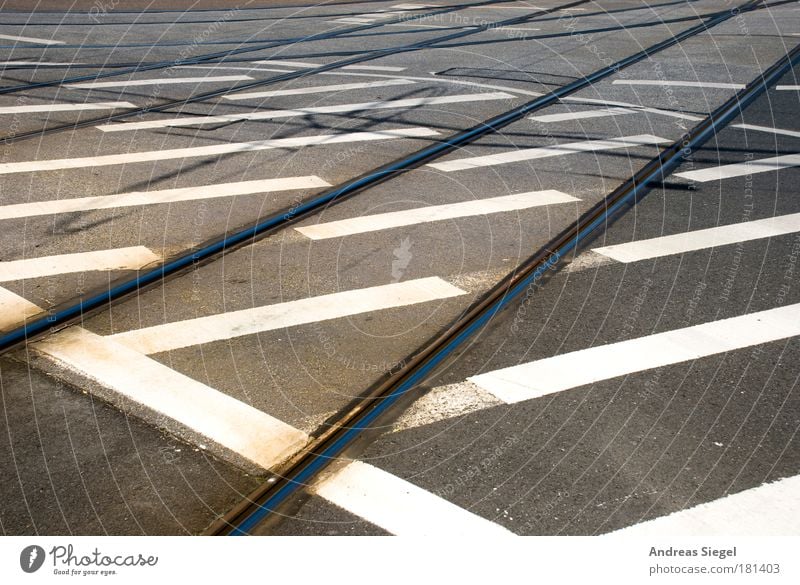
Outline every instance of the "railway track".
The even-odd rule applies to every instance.
[[[208,534],[247,534],[264,530],[262,523],[296,503],[296,492],[308,486],[328,465],[352,448],[355,440],[398,412],[398,404],[412,397],[415,391],[439,366],[473,343],[473,335],[484,328],[497,313],[536,287],[561,263],[566,261],[657,183],[666,181],[673,169],[730,122],[798,62],[798,47],[705,116],[659,106],[649,109],[663,116],[699,122],[677,142],[650,136],[622,143],[625,148],[644,145],[671,144],[646,163],[630,160],[630,178],[581,212],[580,217],[523,262],[470,303],[464,303],[457,319],[448,321],[439,331],[363,392],[355,392],[346,405],[326,419],[319,432],[311,434],[306,444],[295,444],[287,453],[292,456],[278,467],[267,467],[274,475],[208,530]],[[443,160],[448,154],[481,152],[482,142],[488,139],[514,140],[516,135],[501,131],[527,119],[557,116],[548,108],[569,104],[592,104],[586,94],[601,82],[620,77],[620,72],[654,60],[656,56],[741,15],[784,4],[752,0],[727,10],[689,17],[665,18],[663,23],[701,22],[555,89],[478,122],[438,139],[429,145],[303,199],[299,199],[243,227],[225,232],[157,264],[54,308],[0,336],[0,354],[22,349],[16,356],[41,353],[51,340],[75,330],[69,327],[106,312],[126,300],[138,297],[248,248],[266,237],[308,230],[312,220],[320,223],[342,203],[378,186],[390,188],[402,178],[425,167],[450,172],[451,168],[469,168],[478,157],[456,160]],[[6,136],[6,146],[31,138],[42,138],[151,113],[164,112],[169,109],[292,80],[302,80],[388,55],[390,50],[367,51],[352,58],[209,92],[91,120]],[[534,22],[541,16],[586,3],[574,2],[507,19],[393,49],[394,53],[442,47],[442,43],[497,28]],[[600,104],[630,113],[630,104],[594,99]],[[654,23],[624,23],[622,30],[631,30]],[[611,32],[615,27],[600,27],[592,31]],[[148,355],[161,352],[153,348],[141,352]],[[619,148],[619,144],[602,144],[602,148]],[[395,75],[418,81],[421,76]],[[404,268],[399,268],[395,282],[401,279]],[[461,5],[434,14],[462,9]],[[107,73],[85,78],[100,79]],[[547,136],[556,141],[562,136]],[[381,74],[364,73],[375,78]]]
[[[408,365],[375,387],[366,400],[356,406],[311,445],[216,523],[207,530],[208,535],[247,535],[259,529],[260,525],[279,516],[293,494],[307,486],[333,462],[337,461],[363,433],[369,432],[373,425],[404,397],[420,385],[446,360],[469,344],[476,333],[487,325],[498,312],[534,291],[551,271],[559,269],[595,238],[622,213],[631,207],[652,188],[653,184],[665,181],[678,166],[741,114],[743,110],[773,85],[800,61],[800,44],[785,57],[776,63],[671,145],[540,250],[511,272],[441,335],[431,340],[403,362]]]
[[[596,71],[589,75],[521,106],[499,115],[406,157],[373,170],[345,184],[332,189],[309,201],[301,202],[270,217],[259,220],[253,225],[229,235],[221,236],[154,269],[123,282],[89,298],[81,300],[24,325],[0,337],[0,354],[42,334],[80,319],[86,314],[172,275],[267,234],[282,228],[334,203],[464,146],[487,134],[494,133],[531,113],[548,106],[653,55],[704,31],[760,4],[762,0],[751,0],[728,12],[717,15],[662,42]],[[376,55],[352,60],[347,60],[310,70],[308,74],[318,73],[380,56]],[[152,110],[142,109],[102,119],[107,122]],[[94,120],[62,128],[72,130],[98,123]],[[222,95],[230,90],[195,96],[199,100]],[[237,91],[266,84],[258,82],[237,88]],[[521,19],[510,19],[501,23],[505,26]],[[286,80],[284,75],[273,79],[270,83]],[[21,138],[42,134],[38,132],[20,136]],[[481,30],[491,28],[489,24]]]

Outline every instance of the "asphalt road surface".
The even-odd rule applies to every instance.
[[[197,534],[251,491],[273,469],[298,452],[385,375],[465,312],[486,291],[704,118],[790,52],[800,41],[800,5],[772,1],[757,10],[734,12],[730,0],[632,1],[454,3],[433,4],[254,2],[236,11],[209,2],[114,2],[4,3],[0,12],[2,155],[0,162],[0,331],[11,331],[25,322],[299,203],[675,36],[720,13],[728,18],[463,146],[143,290],[1,356],[0,529],[4,534]],[[796,198],[800,160],[800,69],[794,68],[542,284],[498,314],[463,350],[408,396],[405,406],[318,477],[272,534],[735,534],[800,534],[799,494],[800,365],[800,204]],[[528,15],[512,25],[486,25]]]

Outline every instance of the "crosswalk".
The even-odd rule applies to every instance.
[[[112,89],[129,87],[156,86],[166,84],[189,84],[212,83],[226,83],[252,80],[253,78],[247,75],[227,75],[225,76],[183,77],[176,77],[103,82],[104,81],[94,81],[75,84],[66,84],[65,87],[73,89],[82,89],[86,90],[99,89]]]
[[[427,9],[433,9],[440,5],[422,4],[399,4],[390,7],[388,10],[384,10],[360,14],[356,16],[350,16],[338,18],[330,21],[334,23],[349,24],[371,24],[391,18],[400,17],[407,14],[411,11],[417,11]]]
[[[351,317],[450,301],[464,303],[473,296],[450,275],[433,275],[344,290],[100,335],[84,327],[71,327],[31,345],[42,368],[66,372],[92,392],[230,460],[256,470],[270,469],[308,444],[309,432],[163,364],[156,354],[287,329],[300,329]],[[616,342],[592,346],[469,376],[462,381],[433,389],[395,424],[395,433],[498,408],[510,407],[603,381],[800,336],[800,304],[790,304]],[[380,464],[352,460],[329,473],[311,488],[314,494],[394,534],[509,536],[513,531],[418,485],[381,469]],[[543,189],[499,194],[481,191],[472,199],[374,212],[332,221],[307,220],[291,229],[309,245],[362,234],[396,239],[407,235],[407,229],[438,230],[441,222],[488,216],[508,218],[515,214],[584,209],[591,202],[588,194]],[[0,204],[0,221],[177,203],[252,196],[275,198],[279,193],[308,191],[332,186],[324,167],[290,176],[241,181],[199,182],[193,186],[64,197]],[[232,154],[278,149],[322,148],[387,140],[439,139],[440,131],[423,126],[405,126],[383,130],[325,133],[266,140],[218,143],[63,158],[2,162],[0,174],[15,175],[188,159],[205,161]],[[611,267],[800,233],[800,212],[596,247],[591,252],[609,259]],[[203,116],[185,116],[96,126],[104,134],[389,109],[403,109],[515,99],[515,93],[496,91],[356,102]],[[457,153],[425,167],[461,178],[474,170],[556,157],[585,155],[669,144],[674,138],[634,134],[579,141],[563,136],[537,148],[504,148],[489,155],[462,157]],[[83,272],[137,271],[164,260],[154,249],[140,245],[0,261],[0,282],[9,283]],[[733,506],[761,507],[772,497],[797,505],[797,479],[790,478],[620,531],[641,534],[687,533],[706,525],[716,527]],[[255,91],[222,96],[223,104],[286,97],[420,86],[420,80],[399,78]],[[692,181],[709,182],[800,167],[800,154],[786,155],[695,169],[674,175]],[[529,121],[547,124],[629,116],[649,111],[604,102],[590,108],[586,99],[575,110],[529,115]],[[133,108],[133,103],[120,101],[0,106],[0,115]],[[45,309],[0,287],[0,329],[10,329]],[[70,88],[90,90],[158,85],[161,79],[75,84]],[[171,77],[165,82],[181,84],[245,81],[250,75]],[[668,85],[691,88],[738,89],[739,84],[678,81]],[[301,69],[316,67],[318,63],[272,59],[252,63]],[[426,5],[398,5],[393,12],[366,14],[358,18],[365,23]],[[349,69],[402,74],[406,67],[352,65]],[[769,131],[796,139],[798,132],[741,124],[739,128]],[[665,85],[663,81],[623,80],[629,86]],[[781,534],[797,528],[792,522],[777,525]]]
[[[380,131],[327,134],[288,138],[170,149],[63,159],[39,160],[0,164],[0,174],[7,174],[37,172],[105,166],[201,157],[206,158],[236,153],[288,148],[298,148],[316,145],[328,145],[355,142],[383,140],[395,138],[419,138],[440,135],[437,131],[422,127],[407,127]]]
[[[260,194],[270,194],[284,191],[314,189],[331,186],[318,176],[310,176],[244,181],[159,190],[122,193],[120,194],[49,200],[0,206],[0,220],[91,211],[91,210],[112,209],[189,201]]]
[[[437,163],[429,163],[429,167],[445,172],[459,171],[539,159],[580,153],[632,148],[638,146],[664,144],[670,142],[663,138],[651,135],[638,135],[609,140],[592,140],[566,143],[545,147],[512,150],[496,154],[465,158]]]
[[[350,113],[375,110],[423,107],[457,103],[466,103],[514,98],[511,94],[500,92],[488,93],[466,94],[435,97],[427,97],[345,104],[330,106],[318,106],[299,109],[266,111],[208,116],[195,116],[151,121],[101,125],[96,128],[105,132],[117,132],[159,128],[190,126],[246,121],[268,120],[301,116]]]

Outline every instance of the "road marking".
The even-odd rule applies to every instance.
[[[388,23],[384,26],[393,26],[419,28],[436,28],[434,29],[452,28],[447,26],[441,25],[429,25],[409,23]]]
[[[374,231],[443,220],[519,210],[548,205],[580,201],[576,198],[555,190],[529,192],[480,200],[475,200],[458,203],[432,206],[365,216],[295,228],[299,232],[311,239],[316,240],[345,236]]]
[[[529,116],[529,119],[540,122],[547,123],[602,117],[636,113],[636,111],[626,108],[616,107],[614,108],[597,109],[575,112],[569,112],[558,114],[553,114],[537,116]]]
[[[262,60],[258,61],[253,61],[252,64],[285,65],[289,67],[304,68],[314,68],[323,66],[323,63],[318,63],[291,61],[267,60]],[[398,72],[405,71],[406,67],[385,66],[363,65],[349,65],[340,68],[346,70],[360,70],[375,71]]]
[[[158,261],[162,258],[143,246],[130,247],[33,258],[27,258],[19,260],[0,262],[0,282],[14,281],[63,274],[92,271],[129,270],[137,270],[147,265]]]
[[[420,537],[435,536],[512,536],[511,532],[499,525],[474,514],[436,495],[398,477],[366,463],[358,461],[352,461],[323,480],[312,488],[313,492],[332,503],[396,535]]]
[[[800,153],[748,161],[744,162],[679,173],[674,175],[694,181],[705,182],[725,179],[765,172],[776,171],[780,169],[800,166]]]
[[[399,85],[415,84],[416,82],[403,79],[390,80],[382,81],[332,85],[322,86],[315,86],[303,88],[257,92],[240,93],[222,96],[224,99],[232,101],[291,95],[302,95],[316,93],[338,92],[355,89],[363,89]]]
[[[473,157],[426,165],[445,172],[450,172],[542,158],[585,152],[590,152],[659,144],[670,142],[668,140],[652,135],[641,135],[608,140],[593,140],[561,144],[553,146],[515,150],[492,155]]]
[[[295,70],[283,68],[279,69],[275,68],[259,67],[233,67],[229,66],[225,67],[213,66],[189,65],[180,65],[180,69],[193,69],[210,71],[220,69],[246,71],[249,73],[256,71],[263,72],[292,73]]]
[[[746,85],[735,83],[725,83],[705,82],[683,81],[657,80],[614,80],[612,85],[631,85],[654,86],[688,87],[697,88],[735,89],[743,89]]]
[[[800,91],[800,85],[777,85],[775,90],[790,91]]]
[[[726,537],[739,536],[749,537],[762,536],[795,536],[800,533],[800,475],[766,484],[668,515],[615,531],[606,535],[623,537],[712,536]]]
[[[349,113],[361,111],[386,109],[405,108],[433,105],[507,99],[514,99],[514,95],[500,92],[493,93],[478,93],[444,96],[415,98],[313,107],[285,110],[261,111],[236,114],[228,114],[212,116],[192,116],[162,120],[99,125],[95,127],[105,132],[116,132],[169,127],[192,126],[215,123],[265,120],[318,114],[341,113]]]
[[[732,127],[748,130],[751,130],[765,132],[781,135],[796,137],[800,137],[800,132],[770,127],[748,124],[733,124]]]
[[[47,104],[23,106],[0,107],[0,114],[8,114],[65,111],[96,110],[123,108],[135,108],[136,106],[129,102],[97,102],[95,103],[57,104]]]
[[[471,377],[469,380],[508,403],[514,403],[637,372],[696,359],[800,335],[800,303],[726,319],[559,355]]]
[[[31,37],[0,34],[0,39],[13,40],[20,42],[37,44],[46,45],[61,45],[66,44],[62,41],[58,41],[49,39],[44,39]]]
[[[6,289],[0,287],[0,330],[7,331],[24,323],[27,318],[35,316],[42,313],[42,309],[33,303]]]
[[[391,6],[390,8],[398,10],[415,10],[431,8],[441,7],[441,5],[419,4],[411,4],[405,3],[407,4],[400,4]]]
[[[800,213],[744,222],[649,239],[629,242],[623,244],[594,248],[593,252],[601,254],[620,262],[627,263],[737,243],[783,235],[800,231]]]
[[[193,84],[215,82],[223,82],[252,80],[252,77],[245,75],[231,75],[227,76],[184,77],[169,77],[154,79],[102,82],[89,82],[74,84],[68,84],[64,87],[78,89],[114,88],[137,86],[162,85],[183,84]]]
[[[187,201],[301,189],[311,189],[332,186],[317,176],[304,176],[206,185],[153,191],[133,192],[111,195],[35,202],[0,206],[0,220],[27,217],[94,210]]]
[[[466,292],[436,277],[426,278],[336,293],[236,311],[223,313],[145,328],[112,335],[112,339],[144,354],[150,354],[263,332],[354,315],[374,311],[406,306],[463,295]]]
[[[13,66],[28,66],[32,65],[41,66],[83,66],[84,64],[72,62],[50,62],[28,61],[8,61],[4,62],[0,62],[0,67]]]
[[[410,127],[370,132],[360,132],[307,136],[239,143],[219,144],[208,146],[117,154],[75,158],[17,162],[0,164],[0,174],[46,171],[103,166],[199,157],[209,157],[242,152],[250,152],[280,148],[293,148],[316,145],[332,144],[389,139],[402,137],[409,138],[426,137],[438,135],[437,131],[421,127]]]
[[[78,327],[69,327],[29,346],[32,351],[87,382],[81,386],[126,411],[133,412],[194,444],[211,443],[207,446],[220,457],[231,459],[230,452],[263,469],[270,469],[287,459],[308,443],[309,437],[301,431],[269,415],[180,373],[122,345]],[[42,313],[42,308],[7,290],[0,287],[0,328],[9,329],[22,323],[25,318]],[[165,418],[177,422],[177,427],[165,423]]]
[[[171,432],[190,437],[191,442],[202,444],[210,441],[265,469],[274,467],[302,448],[309,441],[306,434],[267,414],[153,360],[107,337],[100,336],[78,327],[71,327],[32,344],[31,349],[44,355],[69,371],[75,372],[95,382],[93,392],[128,411],[132,410],[137,414],[143,409],[150,420],[155,419],[161,427],[167,426]],[[168,420],[165,426],[165,418],[178,423],[179,429],[174,429]]]
[[[566,101],[584,104],[595,104],[628,108],[634,111],[639,112],[653,113],[653,114],[693,121],[700,121],[704,119],[703,117],[668,110],[646,107],[642,107],[641,105],[622,102],[586,98],[570,97],[566,97],[561,100]]]
[[[413,403],[392,426],[392,432],[398,432],[432,424],[481,411],[506,404],[494,396],[471,382],[467,381],[434,388]]]
[[[349,65],[341,68],[347,70],[357,70],[374,71],[397,72],[401,72],[407,69],[405,67],[387,66],[361,65]]]
[[[351,24],[367,24],[373,22],[374,19],[366,18],[347,17],[345,18],[336,19],[330,22],[337,22]]]
[[[253,64],[266,65],[289,67],[300,68],[313,68],[321,66],[315,63],[295,61],[281,60],[258,60],[256,61],[252,61]]]

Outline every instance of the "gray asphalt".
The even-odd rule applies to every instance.
[[[426,165],[304,219],[302,225],[553,188],[577,198],[576,202],[434,222],[313,242],[290,227],[83,320],[82,327],[101,335],[413,279],[437,276],[465,291],[462,296],[248,335],[152,354],[150,358],[312,435],[399,362],[461,314],[474,299],[657,154],[657,146],[647,145],[532,160],[445,173]],[[634,375],[511,406],[500,406],[387,434],[358,457],[522,534],[590,534],[622,527],[796,473],[796,339],[769,344],[756,356],[750,349]],[[411,84],[232,101],[217,98],[130,121],[340,105],[381,100],[505,92],[503,99],[111,133],[89,127],[3,145],[2,163],[165,150],[345,132],[372,132],[414,126],[434,129],[438,136],[244,152],[233,154],[3,175],[0,205],[198,186],[249,180],[316,175],[334,186],[692,27],[698,21],[660,22],[728,9],[728,1],[703,0],[647,7],[624,1],[588,3],[585,10],[539,18],[514,30],[490,30],[435,48],[389,55],[363,64],[403,70],[340,70],[265,85],[256,92],[403,79]],[[257,482],[252,474],[223,461],[225,449],[195,450],[180,424],[136,410],[142,421],[82,393],[93,386],[56,364],[26,366],[28,355],[17,352],[2,370],[5,423],[12,432],[2,467],[17,470],[2,484],[4,533],[197,533]],[[729,277],[731,247],[627,265],[602,264],[589,252],[545,285],[520,321],[513,308],[498,317],[470,350],[426,387],[459,383],[475,373],[621,339],[771,308],[784,274],[779,268],[796,241],[790,235],[746,243],[737,256],[738,275],[724,302],[715,294]],[[534,116],[603,108],[598,99],[650,110],[622,115],[550,122],[523,119],[436,162],[581,141],[654,134],[668,144],[735,93],[735,88],[666,87],[612,83],[641,79],[746,84],[795,45],[800,15],[795,4],[741,15],[571,96]],[[0,14],[0,34],[59,39],[67,47],[21,44],[3,50],[3,60],[106,64],[163,60],[234,48],[245,39],[287,39],[355,25],[332,22],[348,12],[387,10],[396,2],[243,11],[229,19],[224,12],[156,13],[102,15],[102,26],[87,27],[88,14]],[[139,245],[167,258],[317,194],[321,189],[300,190],[5,219],[0,239],[2,262]],[[136,73],[108,80],[162,79],[163,84],[86,90],[56,86],[0,96],[0,107],[124,100],[140,106],[231,87],[231,82],[169,84],[170,77],[243,74],[262,81],[297,66],[252,65],[262,59],[328,63],[357,52],[420,42],[481,21],[496,21],[531,11],[521,3],[471,9],[320,41],[293,43],[198,67]],[[691,186],[677,177],[649,195],[602,236],[605,245],[742,221],[743,189],[740,179]],[[692,160],[696,168],[796,152],[798,138],[729,128]],[[46,309],[133,273],[116,270],[51,275],[2,283],[4,288]],[[386,531],[313,495],[306,506],[277,529],[284,534],[378,534]],[[789,193],[796,168],[754,175],[755,218],[798,212]],[[797,131],[797,91],[772,91],[745,112],[746,123]],[[100,111],[4,114],[11,134],[109,115]],[[484,474],[457,490],[447,489],[472,462],[482,460],[511,437],[515,440]],[[64,77],[66,69],[5,68],[2,86]],[[43,434],[30,420],[33,398],[41,396],[59,423]],[[28,500],[71,509],[49,524]],[[630,308],[648,278],[647,301],[628,328]],[[125,483],[117,498],[95,496],[95,487]],[[88,487],[59,496],[80,469]],[[58,462],[51,477],[41,473],[53,443]],[[132,461],[130,481],[118,482],[117,462]],[[63,439],[66,428],[82,430],[72,448]],[[97,452],[96,432],[109,434],[105,451]],[[731,406],[731,383],[747,390]],[[781,302],[798,302],[793,286]],[[71,66],[69,75],[100,69]],[[40,489],[25,473],[48,480]]]
[[[800,428],[799,339],[792,338],[633,374],[510,405],[497,405],[409,428],[408,418],[386,428],[386,433],[356,457],[517,533],[531,535],[589,535],[610,532],[799,474],[798,432]],[[630,264],[597,264],[596,254],[589,249],[535,292],[529,303],[510,305],[487,326],[473,346],[426,384],[429,390],[464,382],[469,376],[586,348],[797,303],[800,298],[796,269],[797,233]],[[793,187],[799,175],[796,169],[693,185],[680,178],[652,191],[590,246],[617,244],[740,222],[752,205],[752,220],[799,212]],[[676,172],[798,151],[799,138],[728,128]],[[369,534],[375,528],[314,495],[304,508],[275,531],[280,534]],[[797,132],[797,93],[771,91],[748,109],[737,123],[770,124]],[[424,400],[410,409],[412,415],[431,422],[437,412]],[[779,83],[797,84],[797,68]],[[448,396],[459,403],[457,389]]]

